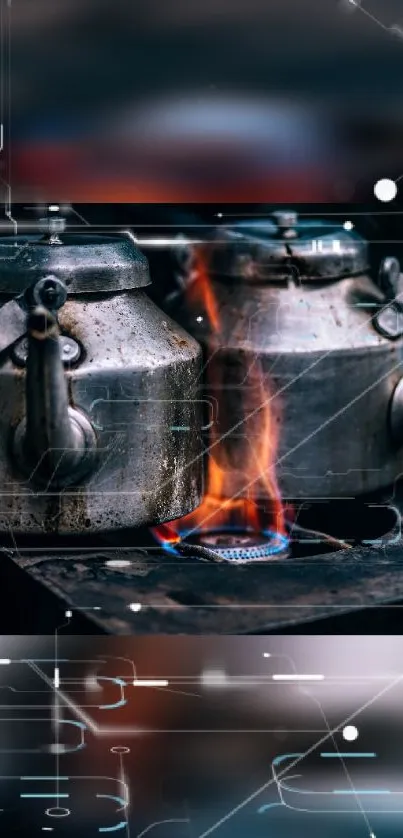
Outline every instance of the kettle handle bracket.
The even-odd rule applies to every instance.
[[[27,313],[38,305],[42,306],[54,314],[63,306],[67,298],[67,288],[61,280],[52,275],[47,275],[36,281],[21,294],[3,305],[0,309],[0,355],[8,350],[27,333]]]

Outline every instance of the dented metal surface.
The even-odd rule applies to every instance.
[[[242,221],[232,227],[220,228],[210,250],[213,255],[212,268],[215,274],[227,278],[255,281],[268,280],[287,280],[293,275],[299,280],[315,280],[324,281],[366,273],[369,266],[368,247],[364,240],[332,222],[300,221],[295,213],[278,212],[273,214],[273,219]]]
[[[146,257],[137,250],[133,238],[130,234],[109,235],[84,235],[65,232],[55,240],[34,235],[4,237],[0,238],[0,293],[14,295],[24,291],[35,282],[50,274],[64,281],[68,287],[70,294],[81,294],[127,290],[148,286],[151,281]]]
[[[11,345],[0,357],[0,531],[54,534],[114,530],[123,527],[157,523],[179,517],[193,509],[200,502],[202,473],[201,462],[201,404],[199,394],[201,351],[195,340],[156,307],[141,288],[149,282],[147,262],[131,243],[122,250],[118,239],[116,254],[109,239],[103,252],[103,237],[92,237],[87,241],[55,245],[36,243],[28,260],[29,246],[23,246],[23,265],[33,259],[28,278],[39,279],[43,261],[48,272],[50,259],[43,257],[39,266],[34,264],[37,253],[47,249],[53,251],[52,273],[67,282],[69,294],[67,301],[58,312],[58,324],[63,338],[67,338],[80,348],[64,373],[69,407],[82,412],[91,423],[97,442],[93,465],[89,474],[75,484],[56,491],[51,486],[38,488],[34,479],[35,462],[26,474],[13,453],[13,437],[28,413],[26,399],[35,400],[35,387],[26,391],[26,373],[23,354],[16,354]],[[0,260],[0,290],[12,280],[11,268]],[[27,281],[22,279],[21,256],[16,266],[18,286]],[[88,285],[92,276],[93,286],[89,294]]]
[[[214,447],[214,455],[227,469],[228,484],[227,497],[243,491],[246,482],[238,466],[249,461],[254,440],[261,434],[263,408],[269,404],[272,424],[278,429],[279,441],[275,461],[278,482],[284,498],[352,497],[374,491],[393,483],[403,471],[403,447],[395,426],[401,411],[401,390],[395,390],[403,372],[403,341],[389,338],[374,327],[374,315],[388,303],[382,289],[366,270],[368,263],[367,242],[342,228],[310,221],[289,227],[265,219],[218,228],[215,238],[204,249],[210,292],[220,327],[215,329],[194,283],[191,293],[175,297],[168,309],[204,346],[206,365],[205,397],[219,402],[219,432],[225,443]],[[262,387],[255,386],[258,366]]]

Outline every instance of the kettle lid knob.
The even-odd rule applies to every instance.
[[[298,214],[294,211],[280,210],[272,213],[277,225],[280,228],[295,226],[298,222]]]
[[[59,240],[59,234],[64,232],[66,228],[66,219],[60,215],[60,209],[58,205],[53,204],[48,206],[47,215],[39,219],[38,225],[39,229],[51,243],[57,243]]]

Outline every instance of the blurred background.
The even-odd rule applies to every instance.
[[[70,703],[59,701],[58,717],[70,722],[86,716],[85,747],[78,751],[56,753],[48,747],[59,727],[50,724],[55,696],[52,683],[55,649],[54,637],[2,636],[0,651],[13,659],[0,670],[3,706],[0,727],[0,824],[8,828],[5,834],[35,836],[51,823],[55,838],[61,835],[92,838],[126,816],[100,810],[99,794],[122,793],[113,781],[122,771],[130,792],[129,826],[131,835],[150,834],[151,838],[242,838],[268,838],[309,838],[313,836],[360,838],[369,835],[367,824],[382,838],[401,837],[401,811],[393,813],[392,790],[401,795],[401,761],[402,639],[398,637],[228,637],[180,637],[66,638],[59,636],[61,693]],[[286,754],[303,757],[288,779],[303,779],[314,793],[319,785],[315,768],[320,764],[321,780],[327,788],[364,789],[388,789],[376,817],[373,804],[362,802],[348,816],[340,811],[346,806],[338,797],[333,811],[322,816],[320,795],[306,795],[299,811],[286,805],[258,816],[260,807],[280,804],[279,793],[272,774],[272,760]],[[49,781],[60,771],[71,817],[61,821],[47,817]],[[125,706],[110,706],[117,698],[116,685],[104,677],[124,681]],[[165,686],[135,688],[133,678],[166,681]],[[61,726],[59,743],[71,745],[75,740],[65,724]],[[357,738],[349,743],[344,735],[346,722],[356,725]],[[28,797],[38,790],[45,799],[20,800],[21,779]],[[339,760],[320,760],[321,751],[341,755]],[[303,676],[318,672],[324,680],[308,683]],[[301,680],[287,684],[285,677],[299,673]],[[27,751],[31,742],[43,745],[39,752]],[[358,757],[373,753],[370,767]],[[347,766],[345,751],[356,757]],[[38,711],[46,723],[38,729]],[[10,725],[9,719],[20,719],[21,725]]]
[[[244,0],[206,0],[202,3],[185,0],[113,0],[15,0],[1,3],[1,120],[3,128],[0,158],[4,202],[13,201],[46,200],[89,202],[159,202],[364,201],[371,197],[376,179],[403,177],[403,117],[400,106],[403,83],[403,10],[400,0]]]

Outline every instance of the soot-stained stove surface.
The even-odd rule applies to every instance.
[[[349,632],[355,626],[363,631],[397,629],[403,603],[403,546],[400,523],[403,506],[403,492],[401,487],[391,499],[379,498],[361,506],[358,530],[353,512],[359,508],[341,501],[338,516],[347,545],[349,529],[359,533],[346,549],[334,549],[335,541],[326,542],[312,536],[312,530],[300,528],[289,557],[278,557],[268,561],[240,565],[202,561],[190,552],[185,556],[176,556],[165,552],[153,539],[148,531],[131,531],[90,542],[80,539],[51,546],[14,544],[3,547],[3,562],[19,569],[21,580],[28,579],[51,595],[53,604],[47,626],[46,615],[41,614],[43,631],[52,631],[58,618],[63,624],[65,610],[73,611],[66,630],[74,631],[75,620],[85,618],[92,633],[133,634],[139,633],[228,634],[313,631]],[[304,521],[323,519],[318,506],[313,505]],[[23,602],[24,586],[20,580],[18,595]],[[322,504],[321,508],[329,517],[329,508]]]

